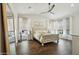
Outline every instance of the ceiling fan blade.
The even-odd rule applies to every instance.
[[[50,5],[50,3],[47,4]]]
[[[49,10],[48,11],[40,13],[40,14],[49,13],[53,14],[55,13],[51,12],[55,6],[55,3],[54,6],[53,4],[51,8],[49,8]],[[48,3],[49,7],[50,7],[50,3]]]
[[[56,4],[52,5],[51,9],[47,12],[51,12],[55,6],[55,5]]]
[[[53,14],[55,13],[51,12],[49,13]]]

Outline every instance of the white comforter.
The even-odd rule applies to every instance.
[[[59,35],[57,34],[53,34],[45,32],[35,32],[34,34],[34,38],[36,38],[36,40],[37,40],[41,43],[45,43],[52,42],[58,40],[59,40]]]

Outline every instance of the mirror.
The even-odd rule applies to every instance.
[[[15,45],[16,43],[15,40],[16,42],[15,37],[15,31],[14,27],[15,29],[14,24],[14,16],[12,11],[9,5],[10,4],[6,4],[7,19],[8,29],[9,44],[10,46],[10,54],[15,55],[16,53],[16,46]]]

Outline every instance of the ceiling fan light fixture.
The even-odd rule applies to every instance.
[[[50,5],[50,3],[47,4]]]

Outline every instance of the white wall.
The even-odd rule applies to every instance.
[[[72,35],[76,35],[77,36],[73,36],[72,39],[72,54],[78,54],[79,56],[79,13],[78,13],[73,16],[72,17]]]
[[[72,17],[70,17],[70,23],[69,26],[70,24],[69,30],[70,28],[70,33],[72,36]]]
[[[59,21],[54,21],[54,33],[56,33],[57,35],[59,28]]]
[[[72,34],[75,35],[79,35],[79,14],[75,14],[77,15],[72,16]]]
[[[19,32],[21,32],[23,28],[23,18],[19,18]]]
[[[48,29],[50,32],[55,33],[55,28],[54,30],[55,25],[55,21],[51,20],[49,22]]]
[[[42,16],[36,15],[31,15],[33,16],[29,16],[27,17],[26,15],[26,18],[19,19],[19,23],[20,21],[19,26],[19,27],[24,30],[30,30],[34,27],[38,27],[45,28],[47,31],[48,25],[48,20],[50,20]]]
[[[31,23],[31,19],[25,19],[27,18],[23,19],[23,29],[26,30],[31,30],[31,26],[32,28],[31,24],[32,25]]]
[[[55,20],[51,20],[45,17],[37,15],[32,15],[28,16],[28,15],[25,17],[26,16],[22,17],[22,15],[19,19],[19,31],[21,32],[23,30],[30,30],[34,28],[32,27],[39,28],[39,27],[42,28],[43,31],[43,29],[48,31],[52,33],[58,33],[59,27],[63,28],[62,27],[62,24],[59,23],[63,23]]]
[[[20,17],[19,20],[19,32],[22,32],[22,30],[30,30],[31,28],[30,29],[31,25],[31,19]]]
[[[45,18],[46,17],[40,16],[36,16],[34,17],[29,18],[32,20],[31,24],[32,22],[32,27],[39,27],[39,25],[42,29],[43,28],[47,29],[48,27],[47,21],[50,20]]]

